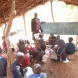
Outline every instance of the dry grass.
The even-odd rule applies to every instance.
[[[15,0],[15,8],[14,8],[16,11],[16,16],[22,15],[23,14],[36,7],[40,5],[42,5],[46,3],[46,2],[50,0]],[[12,3],[11,1],[13,0],[0,0],[0,24],[5,23],[3,22],[8,22],[11,11],[11,7]]]

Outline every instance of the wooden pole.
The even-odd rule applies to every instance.
[[[26,39],[26,27],[25,18],[25,14],[23,14],[23,18],[24,24],[25,36]]]
[[[10,68],[11,62],[11,58],[12,54],[11,56],[12,50],[11,52],[9,37],[8,39],[10,31],[12,24],[14,14],[13,10],[14,12],[14,0],[11,0],[11,10],[10,17],[8,22],[8,26],[7,26],[5,38],[7,45],[7,59],[8,63],[7,68],[8,72],[7,70],[7,78],[12,78],[11,75],[11,68],[10,70],[11,66]]]
[[[76,35],[76,47],[78,44],[78,35]]]
[[[12,78],[11,75],[11,61],[12,53],[12,49],[10,47],[10,43],[9,39],[6,39],[7,47],[7,78]]]
[[[5,35],[6,25],[5,15],[4,12],[4,8],[3,11],[3,18],[5,26],[4,29],[3,33],[5,37]]]
[[[4,37],[5,35],[6,27],[6,23],[5,21],[5,26],[3,31]]]
[[[51,6],[51,10],[52,18],[53,22],[55,22],[53,14],[53,10],[52,5],[53,0],[50,0]]]

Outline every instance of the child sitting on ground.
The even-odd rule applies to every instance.
[[[70,60],[66,59],[65,47],[63,46],[65,45],[64,40],[60,39],[61,40],[58,40],[56,44],[59,46],[55,49],[55,51],[57,55],[57,61],[62,61],[64,63],[68,63],[69,61]]]
[[[33,60],[35,60],[39,62],[40,61],[42,61],[42,58],[44,54],[44,52],[41,48],[41,44],[40,44],[39,40],[35,42],[35,48],[33,50]]]
[[[49,45],[53,45],[54,46],[56,41],[56,37],[51,33],[48,40],[49,41]]]
[[[73,43],[72,44],[73,38],[71,37],[69,37],[68,41],[69,39],[69,42],[65,44],[65,46],[66,54],[70,54],[68,55],[74,54],[74,53],[77,49],[76,45]]]
[[[27,42],[26,47],[27,51],[31,54],[29,55],[33,55],[33,48],[28,40],[26,40],[26,44]]]
[[[44,43],[43,35],[41,34],[40,33],[39,38],[41,44]]]
[[[26,73],[27,69],[22,69],[21,64],[22,60],[23,62],[24,57],[24,53],[20,52],[19,51],[16,55],[16,60],[12,63],[11,68],[12,78],[24,78],[24,73]]]
[[[39,74],[41,73],[41,68],[40,64],[35,64],[33,68],[33,70],[34,74],[31,75],[27,78],[44,78],[43,75]]]

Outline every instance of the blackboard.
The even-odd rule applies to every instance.
[[[54,23],[43,23],[42,22],[41,27],[43,31],[43,33],[48,34],[53,33],[53,34],[66,35],[78,35],[78,22],[58,22]]]

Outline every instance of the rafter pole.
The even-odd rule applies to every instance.
[[[23,18],[24,24],[25,36],[26,39],[26,25],[25,18],[25,14],[23,14]]]
[[[3,32],[3,33],[5,37],[6,26],[6,22],[5,18],[4,9],[3,10],[3,18],[5,26]]]
[[[52,8],[53,5],[52,4],[53,0],[50,0],[51,6],[51,10],[52,18],[53,22],[55,22],[53,12],[53,6]]]

